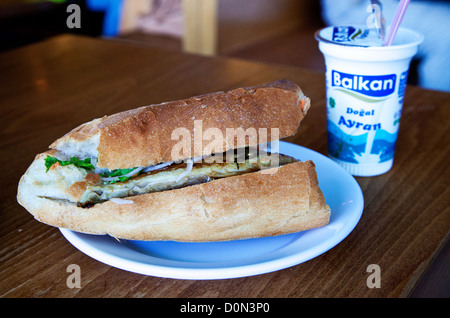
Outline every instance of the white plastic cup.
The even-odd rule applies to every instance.
[[[359,46],[357,41],[351,44],[335,41],[336,28],[346,28],[332,26],[317,31],[315,36],[319,43],[319,49],[324,55],[326,67],[327,120],[328,138],[328,155],[354,176],[373,176],[383,174],[390,170],[393,164],[394,155],[409,67],[413,56],[417,53],[419,45],[423,40],[423,35],[411,30],[400,28],[392,46]]]

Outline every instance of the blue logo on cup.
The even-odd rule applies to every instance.
[[[332,70],[332,74],[331,85],[337,87],[341,87],[345,89],[353,91],[367,96],[374,97],[385,97],[390,95],[395,92],[396,78],[396,74],[382,75],[357,75],[344,73]]]
[[[351,42],[353,41],[367,38],[369,34],[369,30],[367,29],[364,30],[360,28],[355,28],[351,26],[337,26],[333,28],[332,41],[339,42]]]

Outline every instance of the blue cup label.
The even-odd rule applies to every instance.
[[[350,163],[359,164],[378,164],[393,159],[399,126],[404,90],[406,83],[407,72],[400,74],[390,74],[374,75],[352,74],[332,69],[328,72],[327,89],[327,105],[328,147],[329,154],[336,159]]]
[[[332,70],[332,87],[338,87],[342,88],[368,96],[373,97],[385,97],[391,95],[395,91],[396,75],[394,74],[370,76],[372,75],[357,75],[344,73]]]

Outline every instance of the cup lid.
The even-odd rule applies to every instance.
[[[315,32],[315,37],[318,41],[335,45],[376,49],[381,49],[385,50],[391,48],[396,48],[414,46],[418,46],[423,41],[424,37],[421,33],[404,28],[399,28],[398,32],[392,46],[382,46],[382,40],[378,38],[377,30],[374,28],[369,28],[366,26],[356,25],[354,26],[331,26],[323,28]]]

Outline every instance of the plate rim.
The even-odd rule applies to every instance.
[[[240,266],[220,267],[199,267],[201,268],[167,266],[156,265],[152,263],[144,263],[114,255],[101,249],[98,245],[94,246],[87,240],[82,237],[84,236],[106,240],[110,240],[112,245],[114,238],[107,235],[97,235],[81,233],[62,228],[59,229],[64,237],[76,248],[83,253],[94,259],[107,265],[127,271],[149,276],[178,279],[201,280],[227,279],[259,275],[280,270],[294,266],[310,260],[324,253],[333,248],[345,239],[353,230],[359,222],[364,209],[364,197],[361,189],[355,178],[346,171],[334,161],[320,153],[300,145],[279,140],[280,153],[286,153],[280,148],[297,148],[299,151],[308,153],[317,156],[345,175],[352,184],[356,191],[357,203],[355,216],[349,220],[354,222],[349,222],[344,225],[345,229],[319,243],[312,248],[278,258],[259,263],[245,264]],[[309,231],[314,231],[319,229],[311,229],[306,231],[290,234],[289,235],[302,234]],[[139,254],[139,252],[129,247],[122,244],[121,246]],[[320,183],[319,177],[319,187],[324,187]],[[323,229],[331,225],[329,224],[323,227]]]

